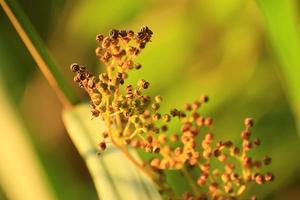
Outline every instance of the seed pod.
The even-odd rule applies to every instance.
[[[170,138],[171,141],[174,142],[178,141],[179,140],[179,136],[176,134],[172,134]]]
[[[254,124],[254,122],[252,118],[246,118],[244,121],[245,126],[248,127],[252,127]]]
[[[184,110],[185,109],[187,111],[191,111],[192,109],[192,108],[191,104],[185,104]]]
[[[152,106],[151,106],[154,111],[158,110],[160,107],[161,106],[157,103],[153,103]]]
[[[135,69],[139,70],[142,66],[141,64],[136,64],[135,67]]]
[[[197,110],[200,106],[200,102],[199,101],[195,101],[192,105],[192,109],[195,110]]]
[[[155,100],[158,104],[159,103],[162,101],[162,97],[160,96],[155,96]]]
[[[98,117],[100,113],[97,109],[92,109],[91,112],[93,117]]]
[[[268,156],[265,156],[263,160],[263,163],[266,165],[270,165],[272,160],[272,158]]]
[[[218,184],[215,182],[211,183],[209,186],[209,190],[211,193],[215,193],[218,189]]]
[[[156,168],[158,169],[160,164],[160,160],[157,158],[155,158],[151,160],[150,165],[151,167]]]
[[[106,148],[106,143],[104,142],[100,142],[98,146],[101,151],[104,151]]]
[[[213,122],[213,120],[210,116],[209,118],[206,118],[204,122],[205,125],[207,126],[211,126]]]
[[[273,173],[269,172],[265,175],[265,179],[267,182],[272,181],[274,180],[274,176]]]
[[[110,47],[111,43],[111,41],[109,37],[105,37],[102,42],[102,48],[106,49]]]
[[[82,81],[86,79],[86,75],[84,73],[80,73],[82,74],[79,74],[79,79]]]
[[[102,42],[104,38],[104,36],[100,34],[99,33],[96,37],[96,41],[98,42]]]
[[[153,120],[156,121],[160,119],[161,118],[161,114],[159,113],[155,113],[152,117]]]
[[[214,135],[211,133],[207,133],[205,136],[205,141],[210,142],[208,143],[212,142]]]
[[[123,38],[127,36],[127,34],[126,30],[120,30],[119,33],[119,35]]]
[[[205,103],[206,102],[208,102],[209,98],[208,96],[204,95],[201,97],[201,101]]]
[[[112,29],[109,33],[109,37],[113,39],[117,39],[118,35],[119,35],[119,31],[115,29]]]
[[[176,109],[172,109],[170,112],[170,114],[174,117],[178,115],[179,113],[180,112]]]
[[[253,144],[256,144],[254,145],[259,146],[261,143],[259,139],[257,138],[253,140]]]
[[[78,72],[80,70],[80,66],[76,63],[72,63],[74,64],[71,64],[70,68],[72,72]]]
[[[169,128],[165,125],[164,124],[161,128],[162,132],[166,132],[168,129]]]
[[[132,38],[134,35],[134,31],[131,30],[127,31],[127,33],[128,37]]]
[[[149,31],[149,28],[147,26],[143,26],[140,28],[140,32],[145,33]]]
[[[170,122],[171,120],[171,116],[167,114],[164,114],[162,117],[162,119],[166,122]]]
[[[248,131],[243,131],[241,134],[241,138],[244,140],[249,140],[249,139],[251,135],[252,134]]]
[[[73,79],[74,82],[79,83],[81,81],[80,78],[80,74],[77,74]]]
[[[151,84],[143,79],[142,79],[138,81],[138,85],[140,88],[147,89],[149,86]]]
[[[263,176],[260,174],[255,177],[255,182],[260,185],[264,183],[265,179],[264,181],[264,176]]]

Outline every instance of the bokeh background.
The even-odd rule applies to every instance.
[[[214,118],[214,131],[218,138],[238,139],[243,126],[243,118],[250,116],[255,119],[254,135],[260,137],[263,145],[257,150],[257,156],[271,155],[273,159],[272,168],[276,176],[276,181],[255,190],[263,199],[285,199],[296,200],[300,198],[299,116],[300,76],[299,70],[300,66],[299,1],[287,0],[270,1],[256,0],[209,0],[205,1],[187,0],[87,0],[83,1],[65,0],[19,0],[18,2],[45,43],[50,53],[66,79],[81,100],[85,101],[87,96],[72,83],[72,76],[68,66],[74,62],[84,64],[89,70],[97,72],[103,69],[94,52],[96,47],[95,34],[106,33],[112,28],[137,30],[143,25],[149,26],[154,33],[152,41],[138,59],[144,66],[141,71],[130,73],[129,78],[134,81],[142,77],[151,83],[150,93],[164,96],[163,110],[181,106],[186,102],[192,102],[203,94],[209,95],[210,101],[202,110]],[[35,153],[42,170],[54,195],[59,199],[98,199],[95,190],[85,165],[68,136],[61,119],[62,106],[10,23],[2,9],[0,9],[0,80],[1,85],[0,120],[7,121],[10,115],[17,116],[17,120],[10,123],[2,123],[0,129],[1,140],[7,145],[15,149],[20,148],[17,144],[7,138],[6,126],[18,126],[13,123],[21,123],[26,137]],[[0,145],[0,151],[21,163],[27,164],[23,156],[6,152]],[[0,188],[0,199],[10,199],[5,186]],[[10,170],[6,174],[14,174],[16,170]],[[2,172],[1,185],[5,185]],[[6,165],[5,161],[1,160],[0,165]],[[17,170],[22,171],[21,164]],[[6,110],[8,104],[12,108]]]

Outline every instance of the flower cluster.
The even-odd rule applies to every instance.
[[[142,78],[135,85],[125,84],[129,70],[138,70],[143,66],[134,60],[150,41],[153,33],[147,26],[143,26],[138,32],[122,30],[111,30],[108,36],[96,35],[97,45],[96,54],[106,67],[106,72],[102,73],[97,77],[88,72],[85,67],[75,63],[71,65],[71,69],[75,74],[74,81],[87,92],[90,98],[92,117],[101,117],[106,123],[108,130],[102,133],[103,139],[99,144],[99,152],[105,151],[107,142],[111,142],[123,151],[125,155],[156,182],[162,194],[169,199],[182,199],[186,200],[207,199],[221,200],[226,199],[236,199],[242,195],[250,183],[262,184],[273,180],[274,176],[271,172],[264,174],[260,173],[260,168],[271,163],[271,157],[266,157],[262,160],[255,160],[249,156],[249,151],[260,144],[260,139],[251,139],[250,129],[253,125],[253,120],[249,118],[245,119],[245,130],[241,132],[242,144],[241,148],[229,140],[216,142],[210,128],[213,122],[212,118],[201,115],[199,111],[200,107],[208,101],[208,96],[203,96],[191,104],[186,104],[183,109],[173,109],[168,113],[160,113],[161,96],[151,97],[143,93],[151,84]],[[180,197],[176,197],[167,185],[164,170],[176,170],[185,176],[191,186],[193,193],[186,192]],[[143,150],[154,155],[151,160],[141,163],[132,158],[126,149],[127,146]],[[172,120],[178,120],[182,128],[176,133],[169,133],[168,124]],[[213,167],[213,160],[219,162],[222,167]],[[256,199],[255,195],[250,199]]]

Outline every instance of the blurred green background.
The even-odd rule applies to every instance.
[[[163,110],[181,106],[186,102],[191,102],[203,94],[209,95],[210,101],[202,110],[214,118],[214,131],[218,138],[238,138],[243,127],[243,118],[250,116],[255,119],[254,135],[260,137],[263,145],[255,152],[259,158],[266,154],[271,155],[274,161],[271,167],[275,174],[276,182],[253,190],[265,199],[286,199],[295,200],[300,198],[300,159],[299,155],[300,99],[300,36],[298,28],[300,20],[299,1],[281,0],[276,1],[266,0],[209,0],[205,1],[187,0],[160,1],[156,0],[87,0],[83,1],[65,0],[40,1],[34,0],[19,0],[18,2],[47,46],[56,63],[81,100],[85,102],[86,96],[72,82],[72,75],[69,70],[69,65],[74,62],[86,65],[88,69],[97,72],[103,68],[93,52],[96,47],[95,34],[106,33],[113,28],[138,30],[141,25],[148,25],[154,33],[152,41],[138,59],[144,66],[142,70],[129,75],[130,80],[134,81],[142,77],[151,83],[150,94],[159,94],[164,97]],[[13,111],[25,128],[26,136],[32,144],[55,196],[59,199],[98,199],[95,190],[85,165],[68,136],[61,120],[62,106],[10,23],[2,9],[0,9],[0,79],[1,87],[10,103]],[[5,189],[1,189],[0,199],[8,199]],[[5,120],[7,115],[2,108],[0,120]],[[22,163],[23,156],[10,155]],[[0,140],[5,141],[6,132],[2,130]],[[5,183],[0,178],[2,187]],[[13,148],[18,149],[12,141]],[[1,160],[1,165],[7,164]]]

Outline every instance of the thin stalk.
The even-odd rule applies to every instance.
[[[200,193],[196,184],[195,184],[193,179],[189,172],[187,171],[185,167],[184,167],[181,169],[182,173],[188,182],[191,187],[191,188],[193,191],[195,195],[199,196],[200,194]]]
[[[26,16],[18,5],[14,0],[0,0],[0,4],[8,18],[26,47],[30,53],[34,60],[56,94],[64,107],[69,107],[79,101],[78,100],[63,77],[55,64],[49,55],[47,51],[45,46],[33,27]]]

